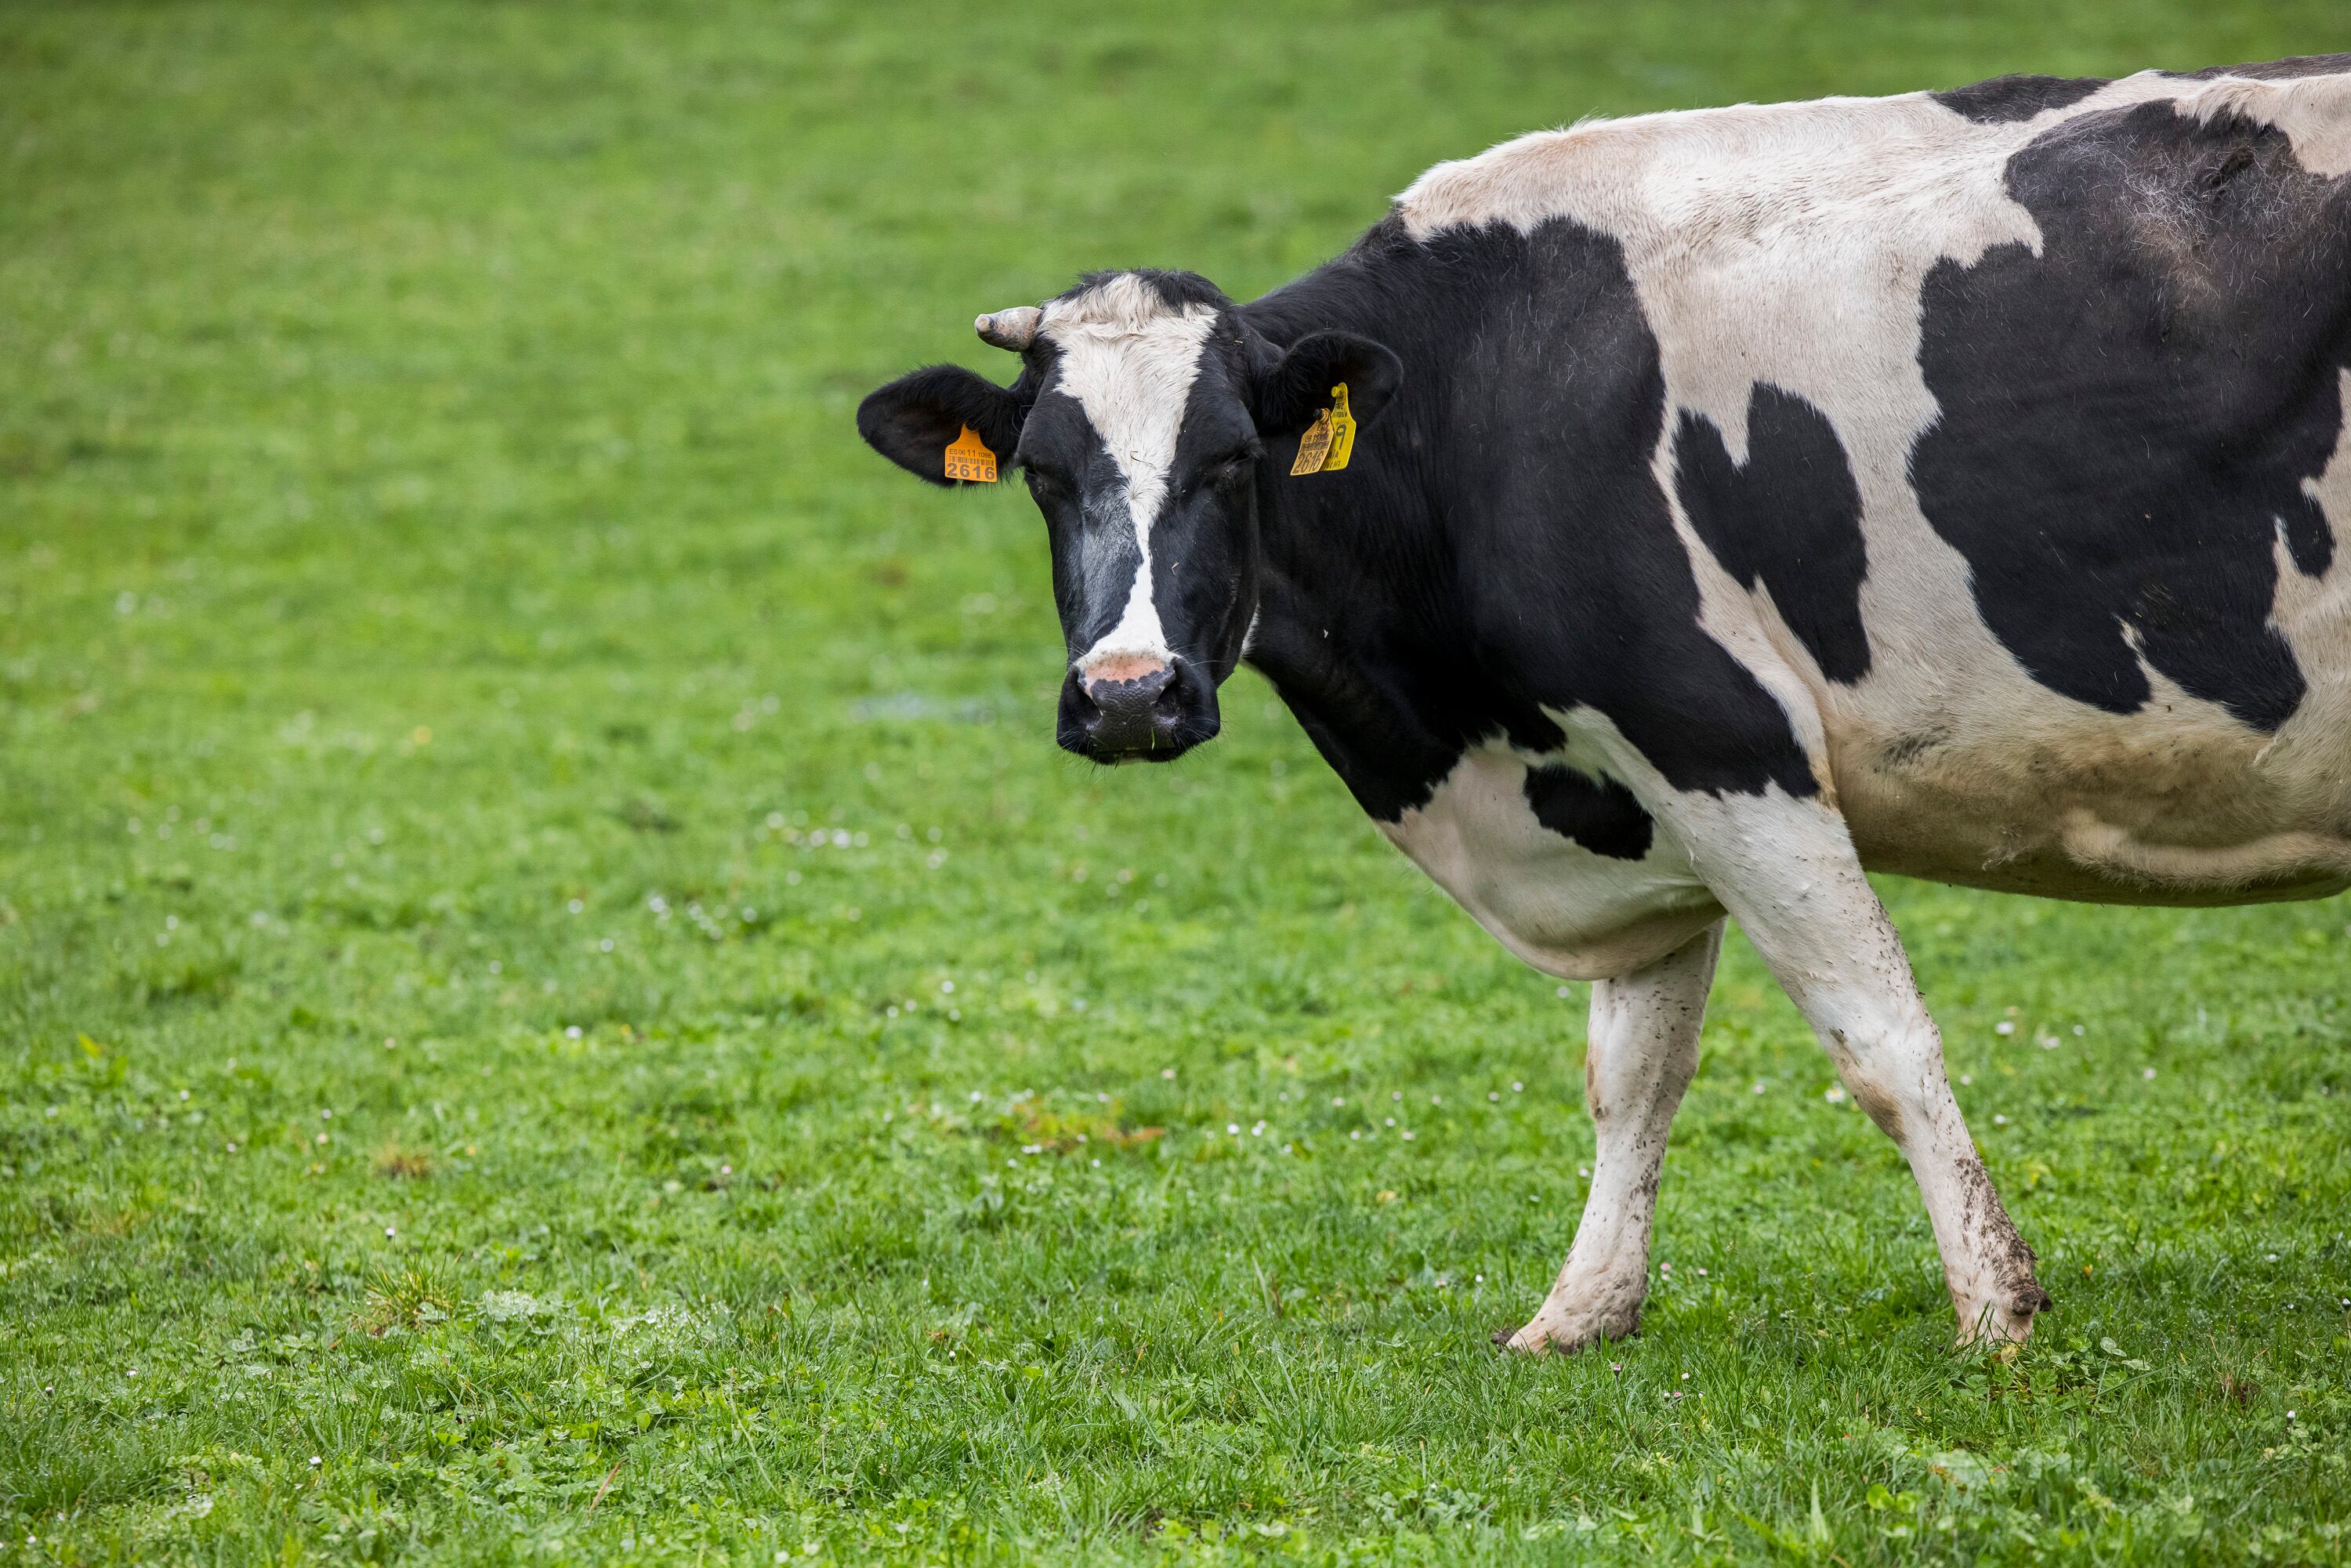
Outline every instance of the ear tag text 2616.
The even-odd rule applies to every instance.
[[[1342,382],[1332,388],[1333,403],[1321,412],[1314,422],[1301,437],[1299,450],[1290,473],[1295,476],[1344,469],[1349,460],[1357,427],[1349,407],[1346,383]]]
[[[965,425],[956,440],[944,450],[944,475],[946,478],[977,483],[995,483],[998,477],[998,460],[995,454],[968,425]]]

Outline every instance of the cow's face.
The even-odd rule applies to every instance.
[[[1395,358],[1380,345],[1338,333],[1315,333],[1283,351],[1257,334],[1214,287],[1190,274],[1125,273],[1098,277],[1054,301],[979,319],[983,339],[1023,354],[1024,372],[1009,390],[954,366],[918,371],[873,392],[859,409],[860,432],[882,454],[934,483],[957,484],[946,452],[969,431],[1002,462],[1018,465],[1050,528],[1056,598],[1069,653],[1057,724],[1061,746],[1098,761],[1168,760],[1218,733],[1217,687],[1238,664],[1258,597],[1259,507],[1267,496],[1266,445],[1302,432],[1344,380],[1359,423],[1375,416],[1398,377]]]

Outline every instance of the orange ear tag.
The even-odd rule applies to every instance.
[[[958,438],[944,450],[944,477],[976,483],[995,483],[998,477],[998,460],[995,454],[968,425],[964,425]]]

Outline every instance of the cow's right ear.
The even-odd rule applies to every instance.
[[[959,365],[935,365],[909,373],[870,393],[858,407],[858,432],[877,452],[908,471],[935,485],[951,486],[964,481],[948,477],[947,452],[968,426],[1001,464],[1008,466],[1022,427],[1022,407],[1015,393]]]

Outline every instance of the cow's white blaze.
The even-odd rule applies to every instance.
[[[1048,306],[1040,334],[1061,350],[1060,373],[1052,391],[1077,402],[1120,471],[1139,561],[1120,620],[1075,662],[1081,674],[1131,659],[1169,664],[1174,659],[1156,607],[1149,534],[1165,497],[1182,419],[1216,316],[1206,305],[1172,308],[1144,281],[1123,273],[1090,290]]]

